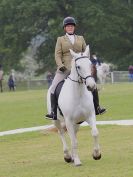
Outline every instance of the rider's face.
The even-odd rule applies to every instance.
[[[65,32],[69,34],[73,34],[75,30],[75,26],[70,24],[71,25],[66,25],[64,28]]]

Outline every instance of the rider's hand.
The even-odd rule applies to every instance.
[[[64,66],[63,65],[62,67],[58,69],[63,72],[64,72],[68,69]]]

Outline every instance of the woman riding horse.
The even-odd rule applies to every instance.
[[[63,26],[65,33],[65,35],[57,38],[57,41],[55,49],[55,60],[58,68],[55,76],[51,86],[51,113],[46,115],[46,118],[56,120],[57,118],[57,101],[54,93],[58,83],[65,79],[70,73],[71,67],[71,63],[72,57],[69,49],[72,49],[75,53],[84,52],[86,47],[86,43],[83,37],[75,34],[76,21],[75,20],[73,17],[66,17],[63,21]],[[93,96],[93,97],[96,115],[101,114],[105,112],[105,109],[101,109],[99,105],[99,101],[97,89],[96,89],[92,92]]]

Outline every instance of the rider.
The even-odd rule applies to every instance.
[[[102,62],[96,55],[96,53],[92,53],[92,57],[90,59],[92,63],[92,69],[94,78],[97,83],[97,66],[100,66]]]
[[[84,39],[83,36],[80,36],[75,34],[76,22],[75,19],[73,17],[67,17],[63,20],[63,28],[65,32],[65,35],[57,38],[56,46],[55,46],[55,60],[57,65],[57,70],[51,86],[51,113],[46,115],[46,118],[55,120],[57,119],[57,101],[54,92],[55,92],[56,87],[58,85],[58,83],[65,79],[70,74],[70,70],[71,70],[71,60],[72,60],[72,57],[70,53],[69,49],[72,49],[74,52],[79,53],[79,52],[84,52],[86,47],[86,44]],[[106,111],[100,108],[99,104],[95,106],[95,103],[94,103],[94,106],[96,107],[96,114],[100,114]],[[94,97],[98,97],[98,94],[94,93],[94,97],[93,96],[94,100],[98,99],[98,98],[94,98]],[[96,92],[97,92],[97,89]]]
[[[90,60],[91,60],[92,64],[96,65],[97,67],[97,65],[100,66],[102,62],[97,56],[96,53],[92,53],[92,56]]]
[[[97,78],[97,66],[100,66],[102,62],[97,56],[96,53],[92,53],[92,57],[90,59],[92,63],[92,76],[94,77],[95,81],[96,83],[98,79]],[[99,108],[101,107],[96,105],[99,105],[99,101],[98,90],[96,89],[93,93],[93,100],[95,109],[96,115],[105,113],[106,111],[106,109],[104,108]]]

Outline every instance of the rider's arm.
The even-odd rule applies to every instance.
[[[86,48],[86,43],[83,36],[82,37],[82,52],[84,52]]]
[[[99,59],[97,59],[98,65],[101,65],[102,62],[101,59],[97,58]]]
[[[55,48],[55,60],[58,67],[59,68],[63,67],[64,66],[62,62],[62,49],[61,38],[59,37],[58,36]]]
[[[84,52],[86,48],[86,43],[83,36],[82,37],[82,52]],[[90,51],[88,55],[88,56],[90,60]]]

